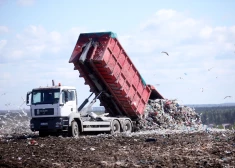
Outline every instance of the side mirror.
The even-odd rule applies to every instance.
[[[26,105],[30,104],[29,103],[29,96],[31,93],[32,92],[27,92],[26,101]]]

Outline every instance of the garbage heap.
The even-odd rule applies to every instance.
[[[146,115],[139,121],[139,125],[136,129],[145,130],[167,129],[181,130],[183,129],[192,130],[198,130],[201,126],[201,120],[200,115],[196,113],[194,109],[186,106],[179,105],[176,99],[172,100],[164,99],[158,99],[154,100],[149,100],[148,104],[146,105],[144,113]]]

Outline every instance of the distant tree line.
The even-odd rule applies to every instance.
[[[218,125],[227,123],[231,124],[235,124],[235,106],[218,106],[216,107],[195,107],[195,111],[199,114],[201,114],[201,117],[202,123],[207,125],[210,124],[214,124]]]

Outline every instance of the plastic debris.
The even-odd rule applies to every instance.
[[[141,130],[145,130],[166,129],[178,129],[182,130],[183,129],[193,131],[193,130],[197,130],[200,128],[201,124],[201,120],[200,115],[196,113],[194,109],[186,106],[183,106],[179,105],[176,99],[172,100],[164,99],[157,99],[155,100],[150,100],[145,108],[145,113],[144,111],[145,116],[140,120],[139,129]]]
[[[38,145],[38,142],[34,140],[31,140],[27,142],[29,143],[27,144],[32,145]]]
[[[91,151],[94,151],[96,149],[94,148],[90,148]]]

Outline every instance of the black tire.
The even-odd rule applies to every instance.
[[[127,133],[131,133],[132,131],[132,125],[130,120],[125,120],[124,123],[124,129],[123,127],[124,130],[123,131]]]
[[[111,134],[121,133],[120,132],[120,123],[116,120],[115,119],[112,123],[111,130]]]
[[[39,131],[39,137],[45,137],[49,135],[49,133],[45,131]]]
[[[78,137],[79,135],[79,129],[78,125],[76,121],[74,121],[71,123],[71,127],[69,135],[70,133],[70,136],[74,137]]]

